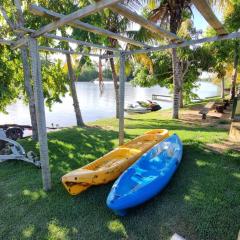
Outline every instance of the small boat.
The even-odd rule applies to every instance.
[[[157,144],[150,150],[146,153],[134,164],[123,173],[117,180],[114,184],[108,196],[107,201],[107,206],[111,209],[118,215],[123,216],[127,213],[127,209],[134,207],[143,203],[150,199],[159,193],[167,184],[177,169],[182,158],[183,147],[181,141],[178,136],[175,134]]]
[[[142,106],[138,103],[134,103],[136,104],[128,104],[127,108],[124,110],[128,113],[137,113],[142,114],[151,112],[151,108],[150,107],[146,107]]]
[[[144,101],[138,101],[134,104],[129,104],[125,110],[126,112],[131,113],[148,113],[152,111],[157,111],[161,109],[161,107],[157,102],[153,102],[149,100],[146,101],[148,102]]]
[[[156,144],[160,142],[168,136],[168,130],[162,129],[157,129],[148,132],[117,148],[100,158],[83,167],[70,172],[62,177],[62,182],[67,191],[72,195],[76,195],[87,189],[93,185],[105,184],[116,179],[120,174],[130,166],[143,154]]]
[[[137,101],[138,104],[142,107],[148,108],[152,110],[150,111],[156,111],[161,110],[161,106],[156,102],[150,101],[152,100],[147,100],[147,102],[145,101]]]

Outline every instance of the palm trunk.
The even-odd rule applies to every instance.
[[[184,107],[183,97],[183,93],[182,88],[179,93],[179,107],[182,108]]]
[[[230,93],[230,100],[233,100],[235,96],[236,92],[236,83],[238,71],[239,54],[239,44],[238,40],[235,41],[234,58],[234,67],[232,77],[232,79]]]
[[[25,47],[21,49],[21,54],[23,66],[24,76],[24,82],[25,88],[29,103],[29,109],[31,121],[32,129],[32,139],[37,141],[38,139],[38,130],[37,125],[36,112],[35,103],[34,94],[31,82],[31,76],[29,64],[28,60],[28,56],[26,47]]]
[[[180,62],[177,53],[177,49],[175,48],[173,49],[172,50],[172,56],[173,74],[173,85],[174,89],[173,96],[173,107],[172,118],[174,119],[178,119],[179,117],[179,106],[180,106],[179,102],[180,98],[181,82],[181,81]]]
[[[178,119],[179,117],[179,109],[180,91],[182,88],[182,76],[183,76],[181,67],[180,66],[180,60],[178,56],[177,49],[175,48],[173,49],[172,50],[172,58],[173,78],[173,85],[174,89],[173,98],[173,107],[172,118],[174,119]],[[170,30],[171,32],[176,34],[181,25],[182,15],[182,9],[181,1],[173,1],[172,3],[172,7],[170,13]]]
[[[72,63],[70,54],[66,54],[67,63],[68,67],[69,78],[70,84],[69,82],[70,87],[70,91],[72,96],[74,109],[76,117],[77,122],[77,126],[81,127],[85,126],[84,122],[83,121],[79,104],[77,94],[75,83],[75,75],[73,71]]]
[[[110,58],[110,64],[112,73],[112,77],[113,79],[115,92],[116,106],[116,117],[118,120],[119,116],[119,103],[120,105],[119,100],[119,90],[118,77],[116,73],[115,67],[114,60],[113,58]]]
[[[224,76],[221,80],[221,98],[224,99],[225,97],[225,81]]]

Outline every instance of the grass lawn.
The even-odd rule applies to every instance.
[[[131,139],[150,129],[159,128],[167,128],[173,133],[178,133],[184,144],[184,153],[182,163],[170,183],[164,191],[149,202],[133,210],[125,217],[117,217],[107,208],[105,202],[112,183],[105,185],[91,188],[85,192],[75,197],[69,196],[60,182],[60,177],[69,171],[82,166],[96,159],[117,146],[117,121],[112,119],[96,122],[86,129],[72,128],[49,134],[50,161],[52,174],[53,188],[51,192],[46,193],[42,190],[41,171],[31,165],[15,161],[3,163],[0,167],[0,239],[85,239],[89,240],[110,239],[129,239],[133,240],[156,239],[169,239],[172,234],[176,232],[190,240],[236,240],[240,224],[240,153],[232,151],[221,153],[212,152],[206,148],[206,143],[217,143],[227,138],[227,131],[222,128],[213,127],[202,127],[198,125],[183,123],[179,121],[170,120],[170,116],[166,110],[155,113],[127,116],[126,125],[126,138]],[[35,143],[29,140],[20,141],[28,151],[38,147]]]

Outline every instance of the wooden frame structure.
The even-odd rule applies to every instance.
[[[180,38],[176,35],[161,28],[157,25],[134,12],[121,3],[121,0],[101,0],[68,15],[65,15],[51,11],[40,6],[32,5],[29,11],[36,15],[53,19],[53,22],[37,30],[28,29],[23,26],[15,27],[8,18],[4,9],[0,7],[3,17],[19,38],[17,41],[11,41],[0,38],[0,44],[4,44],[11,45],[12,49],[22,48],[24,46],[29,48],[31,63],[31,71],[34,84],[34,89],[35,103],[37,110],[37,118],[40,149],[40,155],[42,166],[43,186],[45,190],[51,190],[51,178],[49,166],[49,162],[47,136],[46,127],[43,91],[42,87],[41,64],[39,51],[45,51],[58,52],[68,54],[77,54],[98,57],[103,59],[116,57],[120,57],[120,74],[119,78],[120,84],[120,99],[119,122],[119,144],[124,144],[124,107],[125,85],[126,76],[125,75],[125,58],[129,55],[159,51],[173,48],[184,47],[196,44],[236,38],[240,38],[240,32],[227,34],[223,26],[216,17],[210,7],[207,0],[192,0],[192,2],[211,26],[215,29],[218,34],[216,37],[186,41]],[[107,30],[99,28],[81,21],[79,19],[102,10],[106,7],[123,16],[147,29],[156,35],[169,40],[170,44],[157,47],[151,47],[145,44]],[[96,44],[80,41],[75,39],[58,36],[48,33],[64,25],[68,25],[72,27],[113,38],[138,47],[143,48],[133,51],[125,51]],[[74,43],[94,48],[107,50],[115,54],[109,55],[104,55],[88,53],[83,53],[70,50],[66,50],[47,47],[42,46],[38,46],[37,38],[41,36],[52,39]],[[14,0],[18,10],[21,11],[19,0]]]

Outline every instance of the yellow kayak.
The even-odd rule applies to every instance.
[[[93,185],[105,184],[116,179],[120,174],[130,166],[143,154],[151,148],[156,144],[160,142],[169,136],[168,130],[162,129],[157,129],[145,133],[144,135],[140,136],[117,148],[98,159],[83,167],[70,172],[62,177],[62,182],[64,186],[71,195],[76,195],[82,192]]]

